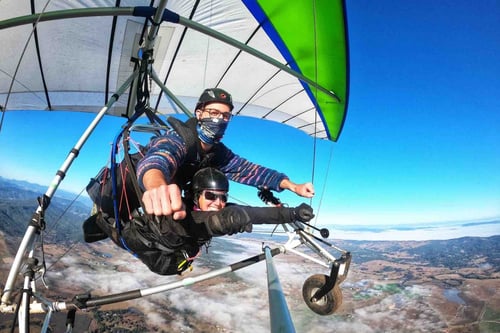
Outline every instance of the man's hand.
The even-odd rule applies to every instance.
[[[297,184],[286,178],[282,180],[280,184],[280,188],[285,189],[287,189],[295,193],[300,196],[308,198],[312,198],[314,195],[314,187],[312,183],[309,183]]]
[[[172,215],[173,220],[183,220],[186,216],[186,211],[181,196],[181,192],[179,188],[176,184],[171,184],[167,185],[161,185],[145,191],[143,195],[142,199],[146,213],[158,216],[167,215],[165,216]]]
[[[314,187],[312,183],[305,183],[303,184],[298,184],[296,187],[294,192],[302,197],[311,198],[314,196]]]

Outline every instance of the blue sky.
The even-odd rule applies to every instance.
[[[350,50],[350,98],[347,118],[342,135],[337,143],[317,141],[314,180],[317,194],[312,203],[318,214],[318,224],[369,224],[420,223],[500,217],[500,67],[500,3],[496,1],[383,1],[347,1]],[[7,112],[0,135],[0,175],[48,185],[72,148],[95,115],[84,113],[46,112]],[[235,117],[223,141],[237,153],[254,161],[287,173],[296,182],[312,181],[313,139],[289,127],[251,118]],[[124,120],[106,116],[71,167],[60,188],[79,192],[108,159],[110,143]],[[260,204],[255,189],[231,184],[232,195],[250,204]],[[293,206],[303,201],[299,198],[289,194],[281,194],[282,200]]]

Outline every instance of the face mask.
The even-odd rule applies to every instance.
[[[228,124],[228,122],[220,118],[205,118],[198,121],[198,125],[197,129],[199,138],[204,142],[208,144],[214,144],[220,141],[224,134]]]

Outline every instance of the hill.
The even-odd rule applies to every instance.
[[[331,240],[338,246],[351,252],[354,258],[347,279],[342,283],[343,303],[339,311],[331,316],[317,316],[308,309],[302,298],[301,287],[306,278],[314,274],[328,274],[328,270],[292,254],[279,255],[275,259],[279,275],[297,332],[359,332],[363,333],[384,332],[498,332],[500,327],[500,248],[500,236],[486,237],[465,237],[447,240],[421,241],[367,241]],[[78,313],[76,332],[144,331],[151,332],[181,331],[186,332],[260,332],[269,331],[266,277],[263,263],[242,270],[181,289],[126,302]],[[50,229],[55,230],[45,244],[45,258],[49,266],[48,279],[52,289],[43,291],[43,295],[51,299],[71,299],[75,295],[92,291],[92,295],[105,295],[177,281],[181,277],[173,276],[163,277],[150,272],[140,261],[108,240],[90,244],[82,242],[81,224],[90,211],[90,203],[74,200],[75,194],[58,193],[45,214]],[[37,206],[36,197],[46,190],[42,187],[0,178],[0,285],[4,282],[20,237]],[[270,244],[270,240],[255,234],[239,234],[231,237],[216,238],[195,262],[193,275],[198,275],[238,261],[261,251],[262,241]],[[53,331],[63,331],[65,314],[57,313]],[[0,322],[12,322],[0,316]],[[9,327],[0,325],[0,332]]]
[[[47,189],[39,185],[26,182],[8,179],[0,177],[0,229],[8,236],[19,237],[23,235],[29,222],[31,221],[38,206],[38,198],[43,196]],[[49,241],[60,242],[67,241],[82,240],[81,224],[89,215],[92,207],[91,202],[88,198],[77,198],[76,194],[60,190],[56,194],[52,199],[44,215],[47,226],[47,236]]]

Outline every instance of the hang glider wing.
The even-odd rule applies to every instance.
[[[155,42],[152,67],[166,87],[191,111],[198,96],[204,88],[218,86],[231,92],[236,103],[235,113],[275,121],[295,127],[315,137],[337,141],[345,119],[348,97],[348,54],[343,1],[226,0],[216,1],[175,0],[167,2],[167,8],[189,21],[205,26],[229,38],[254,49],[282,64],[281,68],[268,63],[248,52],[182,24],[166,22],[161,23]],[[150,1],[118,1],[119,9],[113,1],[72,1],[54,0],[47,3],[37,1],[33,10],[28,0],[2,0],[0,5],[0,104],[3,110],[68,110],[95,112],[102,107],[130,75],[137,63],[138,47],[147,36],[145,25],[151,23],[144,17],[131,15],[133,6],[150,6]],[[178,113],[182,111],[155,85],[151,86],[150,105],[161,113]],[[124,94],[108,113],[119,116],[130,116],[129,94]],[[299,79],[283,69],[289,68],[308,80]],[[84,11],[92,9],[94,14],[84,17]]]

